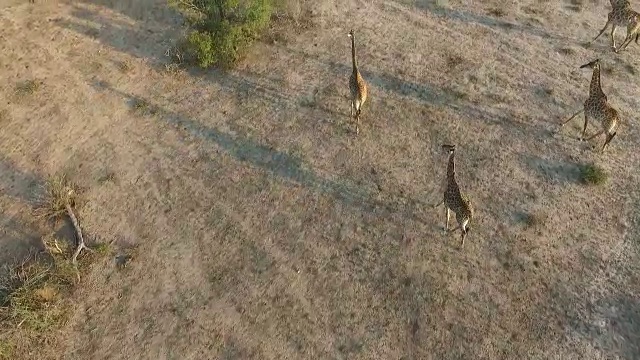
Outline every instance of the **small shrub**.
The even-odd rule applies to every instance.
[[[194,58],[199,66],[205,68],[213,66],[231,67],[240,58],[243,53],[268,25],[272,14],[272,0],[169,0],[171,4],[184,14],[193,29],[187,36],[186,52]]]
[[[582,167],[581,171],[581,175],[583,183],[590,185],[601,185],[605,183],[608,179],[608,175],[604,169],[597,165],[593,164],[587,164]]]
[[[547,214],[539,212],[534,212],[530,213],[527,213],[523,215],[523,221],[526,227],[527,228],[531,228],[535,229],[544,226],[548,218]]]

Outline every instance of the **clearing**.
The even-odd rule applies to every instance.
[[[78,214],[89,243],[111,242],[118,252],[135,248],[135,256],[123,271],[107,260],[93,265],[74,295],[75,307],[67,323],[36,353],[27,354],[28,344],[12,343],[15,359],[609,359],[640,359],[640,283],[639,260],[640,159],[635,111],[639,107],[637,44],[618,55],[609,50],[608,32],[590,47],[584,46],[604,25],[610,6],[607,1],[450,1],[439,7],[432,1],[386,0],[324,0],[305,3],[299,27],[264,37],[234,71],[171,71],[165,53],[181,35],[182,20],[161,0],[4,1],[0,8],[0,248],[3,262],[23,255],[47,230],[30,215],[41,184],[50,174],[63,173],[84,189],[88,201]],[[603,59],[603,89],[625,120],[604,156],[589,147],[602,144],[603,136],[589,144],[577,142],[582,116],[556,134],[557,125],[583,105],[592,71],[577,68],[597,57]],[[442,143],[457,143],[457,179],[478,211],[464,249],[459,249],[459,232],[443,236],[444,210],[429,207],[440,200],[446,157],[439,149]],[[361,70],[370,87],[360,136],[355,138],[349,118],[348,77],[351,70],[349,28],[356,30]],[[610,174],[605,184],[583,185],[581,168],[592,162]],[[598,124],[590,124],[588,134],[598,131]]]

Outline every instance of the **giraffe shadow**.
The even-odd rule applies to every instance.
[[[389,193],[379,200],[373,192],[349,179],[327,179],[317,174],[302,158],[285,151],[279,151],[270,146],[261,144],[250,138],[243,135],[238,131],[233,135],[203,124],[196,120],[188,118],[178,112],[174,112],[154,104],[147,99],[120,91],[105,81],[99,81],[91,85],[102,91],[110,91],[118,95],[134,109],[136,104],[145,103],[149,112],[157,118],[169,124],[177,130],[215,144],[237,160],[265,170],[278,178],[298,184],[313,190],[333,197],[350,206],[356,207],[366,212],[382,213],[389,215],[401,213],[416,221],[424,222],[421,214],[422,203],[404,194],[397,194]]]
[[[511,32],[511,31],[530,34],[536,36],[546,39],[567,40],[567,38],[553,34],[541,28],[535,26],[516,23],[498,18],[499,13],[494,16],[484,15],[437,5],[435,1],[415,1],[413,6],[419,9],[447,19],[469,24],[474,24],[487,27]],[[400,1],[402,4],[407,2]]]

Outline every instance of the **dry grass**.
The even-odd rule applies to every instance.
[[[277,18],[269,32],[232,71],[203,71],[187,67],[173,47],[182,34],[180,21],[163,0],[104,0],[11,5],[0,10],[4,88],[0,87],[5,113],[0,134],[0,250],[10,249],[49,232],[30,216],[46,174],[65,173],[84,190],[74,198],[83,230],[118,248],[115,263],[98,262],[82,267],[95,256],[85,252],[78,258],[83,284],[68,297],[53,284],[32,294],[37,301],[74,300],[56,331],[40,343],[39,359],[145,359],[168,358],[203,359],[639,359],[638,349],[640,181],[637,131],[624,125],[603,155],[580,140],[581,120],[576,120],[566,132],[552,132],[564,118],[583,106],[592,72],[577,67],[599,56],[612,73],[603,75],[602,88],[624,118],[632,122],[640,87],[624,64],[634,64],[635,42],[624,53],[613,54],[605,36],[588,48],[579,45],[593,38],[607,19],[608,3],[585,1],[578,13],[568,2],[430,1],[396,0],[302,2],[297,25],[293,15]],[[442,235],[443,211],[427,208],[438,200],[447,162],[439,147],[444,143],[458,144],[457,169],[461,186],[474,201],[476,216],[463,250],[459,250],[459,233]],[[361,71],[370,86],[360,137],[349,132],[348,78],[351,70],[348,30],[356,27]],[[603,186],[584,186],[584,164],[594,163],[610,176]],[[27,78],[45,81],[32,95],[15,97],[15,84]],[[0,341],[0,351],[21,358],[20,338]],[[45,214],[61,215],[61,205],[51,205]],[[124,73],[118,62],[129,62],[133,67]],[[599,130],[599,124],[589,123],[588,134]],[[129,263],[129,248],[139,250]]]
[[[36,253],[23,260],[17,265],[4,265],[0,272],[0,359],[13,359],[22,358],[27,354],[42,351],[42,346],[49,346],[56,338],[56,332],[63,327],[76,306],[71,298],[78,284],[78,270],[71,260],[74,248],[65,240],[57,239],[53,234],[43,238],[45,253]],[[83,269],[96,260],[95,256],[84,261],[81,265]],[[108,252],[108,246],[102,245],[97,253],[103,256]]]

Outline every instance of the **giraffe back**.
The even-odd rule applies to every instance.
[[[444,202],[446,207],[450,209],[456,214],[456,218],[460,224],[471,219],[473,215],[473,209],[469,200],[468,197],[464,196],[461,192],[455,176],[455,153],[452,151],[449,156],[449,161],[447,169],[447,185],[444,196]]]
[[[350,92],[352,99],[357,99],[360,103],[364,103],[367,97],[367,88],[366,83],[360,73],[356,68],[352,73],[349,82]]]

